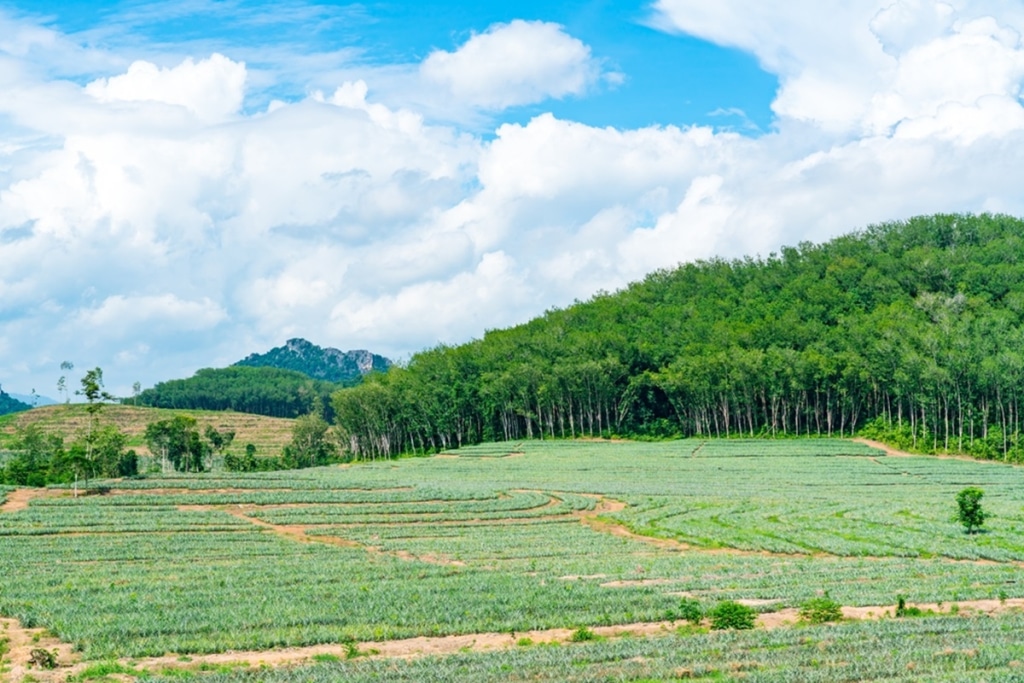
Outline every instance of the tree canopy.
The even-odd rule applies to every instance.
[[[160,382],[154,387],[141,392],[133,401],[146,406],[175,409],[232,410],[275,417],[293,418],[317,410],[330,411],[330,394],[339,387],[334,384],[312,379],[300,372],[269,367],[232,366],[227,368],[198,370],[192,378]]]
[[[439,346],[414,355],[407,365],[368,377],[362,385],[334,393],[333,405],[345,445],[359,457],[386,457],[405,451],[428,451],[486,440],[612,435],[647,436],[710,436],[867,433],[919,451],[957,450],[989,458],[1024,459],[1021,404],[1024,381],[1024,221],[1003,215],[943,215],[876,225],[822,244],[803,243],[764,258],[702,261],[656,272],[616,293],[605,293],[513,328],[487,332],[482,339],[458,346]]]

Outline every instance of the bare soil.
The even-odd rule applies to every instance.
[[[18,489],[7,494],[2,505],[0,503],[0,513],[16,512],[28,508],[31,501],[36,498],[70,496],[72,492],[68,491],[39,488],[26,488],[22,489]]]
[[[880,442],[863,438],[855,438],[851,440],[883,451],[890,457],[921,457],[962,460],[978,463],[999,464],[1008,464],[997,460],[986,460],[977,458],[964,454],[940,454],[928,455],[916,454],[899,450]]]

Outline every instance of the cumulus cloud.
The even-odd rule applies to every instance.
[[[518,105],[532,104],[548,99],[583,94],[600,76],[600,67],[585,44],[569,35],[557,24],[517,20],[510,23],[494,25],[485,32],[474,36],[454,52],[439,50],[432,52],[421,65],[420,70],[424,79],[445,89],[460,102],[475,107],[496,110]]]
[[[98,78],[67,80],[39,65],[47,54],[64,65],[73,41],[52,31],[15,21],[0,43],[0,260],[0,381],[14,390],[52,385],[65,358],[82,367],[103,366],[115,392],[227,363],[296,335],[343,348],[366,347],[398,358],[439,341],[459,342],[641,277],[652,269],[700,258],[766,253],[784,244],[821,239],[873,222],[938,211],[997,211],[1024,214],[1018,179],[1024,167],[1023,49],[1024,11],[1014,3],[922,0],[764,3],[661,0],[652,24],[751,52],[780,79],[774,128],[758,138],[701,127],[599,128],[545,114],[480,135],[454,124],[440,125],[419,106],[387,104],[376,97],[373,69],[254,113],[240,107],[249,75],[238,56],[199,55],[169,67],[102,54],[92,64],[107,65]],[[600,75],[599,57],[557,25],[517,20],[474,36],[454,52],[434,52],[411,74],[460,106],[491,110],[588,92]]]
[[[123,75],[96,79],[84,88],[87,93],[102,102],[156,102],[184,107],[202,120],[217,121],[238,113],[243,101],[246,76],[245,66],[216,53],[208,58],[196,62],[189,58],[173,68],[161,68],[147,61],[135,61]]]

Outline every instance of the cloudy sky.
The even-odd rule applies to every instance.
[[[659,0],[651,4],[612,0],[501,3],[208,0],[0,2],[0,383],[8,391],[54,395],[61,361],[104,369],[109,389],[119,393],[231,362],[299,335],[326,347],[367,348],[399,359],[438,342],[459,343],[687,260],[771,253],[783,244],[825,239],[871,223],[939,211],[990,211],[1024,215],[1023,5],[1017,0]]]

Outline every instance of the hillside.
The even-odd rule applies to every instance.
[[[234,431],[236,435],[233,444],[227,452],[238,455],[244,453],[246,443],[255,444],[259,455],[278,456],[285,445],[291,440],[293,420],[227,411],[198,411],[154,408],[111,404],[104,406],[101,412],[101,424],[114,424],[129,437],[129,446],[144,456],[149,454],[142,438],[147,424],[185,414],[195,417],[201,430],[209,425],[220,431]],[[0,450],[11,443],[18,430],[29,425],[36,425],[45,434],[59,434],[68,443],[86,430],[88,419],[85,404],[60,404],[36,408],[0,419]]]
[[[32,406],[17,399],[0,389],[0,415],[5,415],[22,411],[29,410]]]
[[[710,436],[865,433],[911,450],[969,452],[979,457],[1024,460],[1024,416],[1019,408],[1024,387],[1024,221],[1003,215],[937,215],[873,226],[819,245],[805,243],[762,258],[705,261],[659,271],[617,293],[603,295],[457,347],[440,347],[415,355],[408,364],[335,396],[336,417],[360,452],[371,457],[493,440],[582,435]]]
[[[312,378],[334,383],[350,385],[356,383],[365,375],[373,371],[384,372],[392,365],[388,359],[365,350],[341,351],[335,348],[323,348],[301,338],[289,339],[284,346],[274,348],[264,354],[254,353],[233,365],[253,367],[270,367],[300,372]]]
[[[138,404],[161,408],[203,410],[231,410],[273,417],[294,418],[318,409],[330,413],[329,396],[339,385],[314,379],[297,371],[268,367],[231,366],[227,368],[198,370],[192,378],[166,381],[142,392],[137,399]]]

